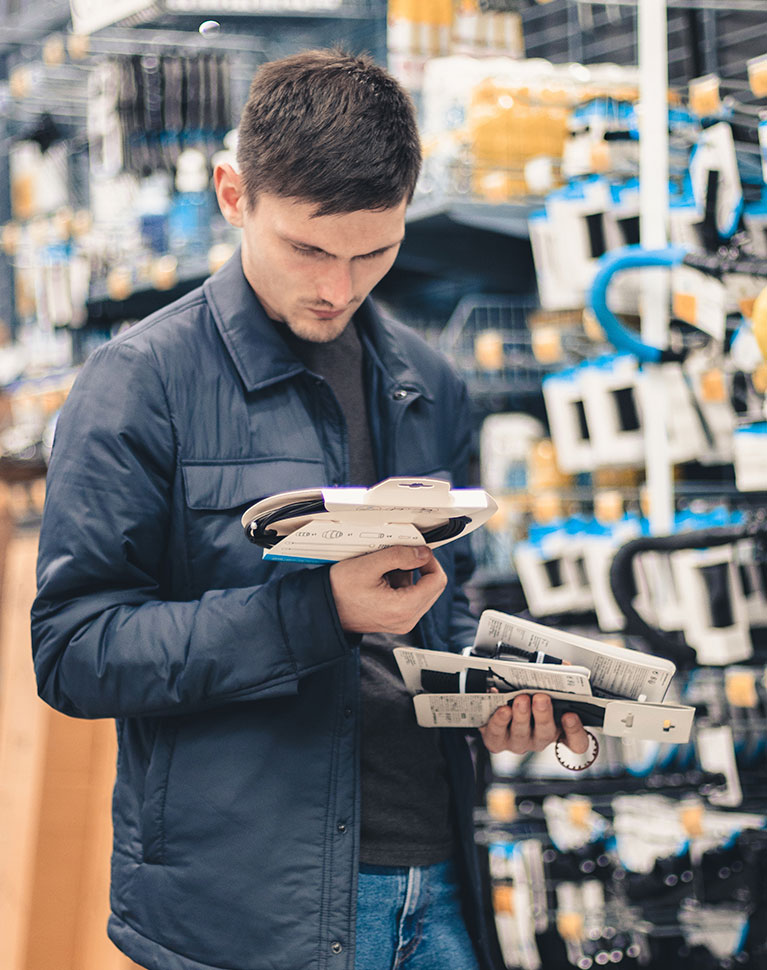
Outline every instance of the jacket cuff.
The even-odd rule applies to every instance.
[[[298,675],[341,659],[348,654],[349,650],[359,644],[360,637],[354,634],[347,634],[342,628],[337,612],[329,578],[330,564],[289,573],[280,580],[278,596],[278,610],[286,646]]]

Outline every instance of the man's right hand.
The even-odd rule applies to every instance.
[[[375,632],[401,634],[409,632],[438,599],[446,585],[446,574],[428,547],[393,546],[386,549],[334,563],[330,569],[331,587],[342,628],[351,633],[370,633]],[[420,572],[417,582],[413,582],[413,572],[417,568]]]

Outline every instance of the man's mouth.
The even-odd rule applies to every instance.
[[[344,311],[343,309],[339,310],[323,310],[310,307],[309,310],[313,314],[319,319],[324,320],[331,320],[341,315]]]

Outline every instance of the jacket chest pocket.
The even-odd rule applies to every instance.
[[[264,498],[280,492],[321,487],[326,484],[324,464],[321,460],[276,457],[244,461],[183,461],[181,466],[185,503],[184,544],[193,595],[199,595],[207,589],[242,587],[262,582],[274,567],[262,562],[260,548],[247,541],[240,519],[247,507]]]

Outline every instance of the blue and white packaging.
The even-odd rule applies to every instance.
[[[514,552],[514,561],[530,611],[533,615],[543,616],[593,609],[594,603],[583,560],[582,537],[574,533],[574,527],[567,528],[563,522],[553,527],[532,527],[529,541],[516,544]]]
[[[724,121],[703,130],[691,156],[689,168],[693,192],[701,218],[705,213],[710,173],[718,172],[718,186],[716,202],[716,228],[722,236],[729,238],[736,230],[743,206],[743,194],[731,125]]]
[[[737,488],[742,491],[767,491],[767,421],[758,421],[751,423],[744,423],[736,429],[734,439],[734,463]]]
[[[582,368],[572,368],[544,378],[542,388],[552,439],[556,450],[557,462],[563,472],[574,473],[593,470],[596,466],[596,456],[586,413],[583,389],[581,383]]]
[[[673,552],[670,557],[676,588],[682,607],[683,633],[688,644],[695,649],[698,663],[721,666],[749,659],[753,654],[748,612],[740,577],[734,558],[733,547],[729,545],[707,549],[686,549]]]

